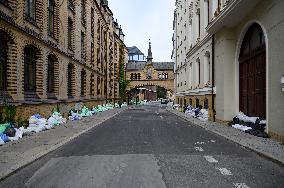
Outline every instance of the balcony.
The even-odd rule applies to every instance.
[[[253,8],[262,0],[231,0],[226,2],[225,6],[219,11],[221,12],[216,13],[214,18],[213,19],[206,28],[207,32],[212,35],[213,34],[214,34],[223,27],[234,27],[240,23],[243,18],[253,10]]]

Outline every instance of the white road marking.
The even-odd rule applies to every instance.
[[[225,176],[233,175],[230,170],[229,170],[225,168],[215,168],[220,171],[222,175],[227,175]]]
[[[203,148],[199,147],[194,147],[195,150],[202,152],[204,151]]]
[[[244,183],[233,183],[236,188],[251,188]]]
[[[160,116],[161,119],[163,119],[163,116]]]
[[[213,140],[210,140],[210,142],[215,143],[217,141]]]
[[[218,163],[218,161],[217,160],[212,157],[214,156],[204,156],[205,159],[210,163]]]
[[[195,145],[200,144],[198,145],[202,145],[206,143],[204,142],[196,142]]]

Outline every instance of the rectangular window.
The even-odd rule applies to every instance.
[[[94,44],[95,43],[91,42],[91,65],[94,66]]]
[[[81,16],[82,24],[85,25],[86,23],[86,13],[85,0],[81,0]]]
[[[94,37],[94,10],[95,9],[91,8],[91,33],[93,39]]]
[[[53,0],[49,0],[48,3],[48,34],[53,37],[54,35],[54,2]]]
[[[54,61],[53,59],[49,57],[48,62],[48,79],[47,92],[49,93],[53,93],[54,91]]]
[[[73,23],[71,19],[69,17],[68,19],[68,47],[71,51],[73,49],[72,46],[72,42],[73,28]]]
[[[82,31],[81,33],[81,57],[84,61],[86,57],[85,54],[85,35]]]
[[[26,0],[26,4],[25,11],[26,19],[28,19],[28,21],[35,22],[36,20],[36,0]]]

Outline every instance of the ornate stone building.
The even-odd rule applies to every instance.
[[[176,0],[176,9],[175,9],[173,26],[174,32],[173,39],[173,49],[172,58],[175,63],[175,87],[176,103],[180,104],[181,106],[189,104],[195,107],[201,105],[203,108],[208,109],[209,114],[209,118],[214,119],[214,107],[215,91],[212,67],[212,37],[207,33],[206,28],[208,25],[214,14],[216,7],[209,5],[207,0]]]
[[[117,22],[113,20],[113,15],[106,0],[68,0],[64,1],[54,0],[21,0],[17,1],[9,0],[0,0],[0,99],[1,105],[6,102],[12,103],[18,106],[17,111],[17,116],[27,117],[33,113],[40,113],[44,115],[49,115],[55,108],[59,108],[62,113],[67,113],[70,108],[74,108],[75,103],[82,102],[89,106],[116,100],[119,98],[118,94],[119,86],[118,82],[119,76],[119,53],[123,53],[127,58],[127,51],[123,41],[124,35]]]
[[[138,94],[140,100],[156,100],[157,97],[155,93],[157,92],[157,87],[164,88],[167,92],[167,98],[171,99],[173,94],[174,84],[174,71],[173,73],[174,66],[174,62],[153,62],[153,59],[151,47],[151,43],[149,41],[148,55],[145,62],[144,58],[144,54],[138,49],[136,54],[134,53],[129,54],[131,57],[128,62],[126,66],[126,77],[130,82],[130,90],[137,90],[136,94]],[[132,59],[142,59],[140,60],[134,60]],[[136,57],[141,55],[141,58]],[[142,94],[143,91],[143,96]],[[145,96],[146,93],[146,98]]]

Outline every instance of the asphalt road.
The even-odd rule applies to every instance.
[[[204,188],[208,187],[225,188],[235,187],[242,188],[260,188],[264,187],[271,188],[284,187],[284,167],[258,155],[253,152],[199,127],[194,126],[183,120],[169,113],[165,109],[154,106],[146,106],[128,110],[109,120],[85,134],[15,173],[0,183],[1,188],[33,187],[38,188],[54,187],[63,188],[67,187],[100,188],[162,188],[197,187]]]

